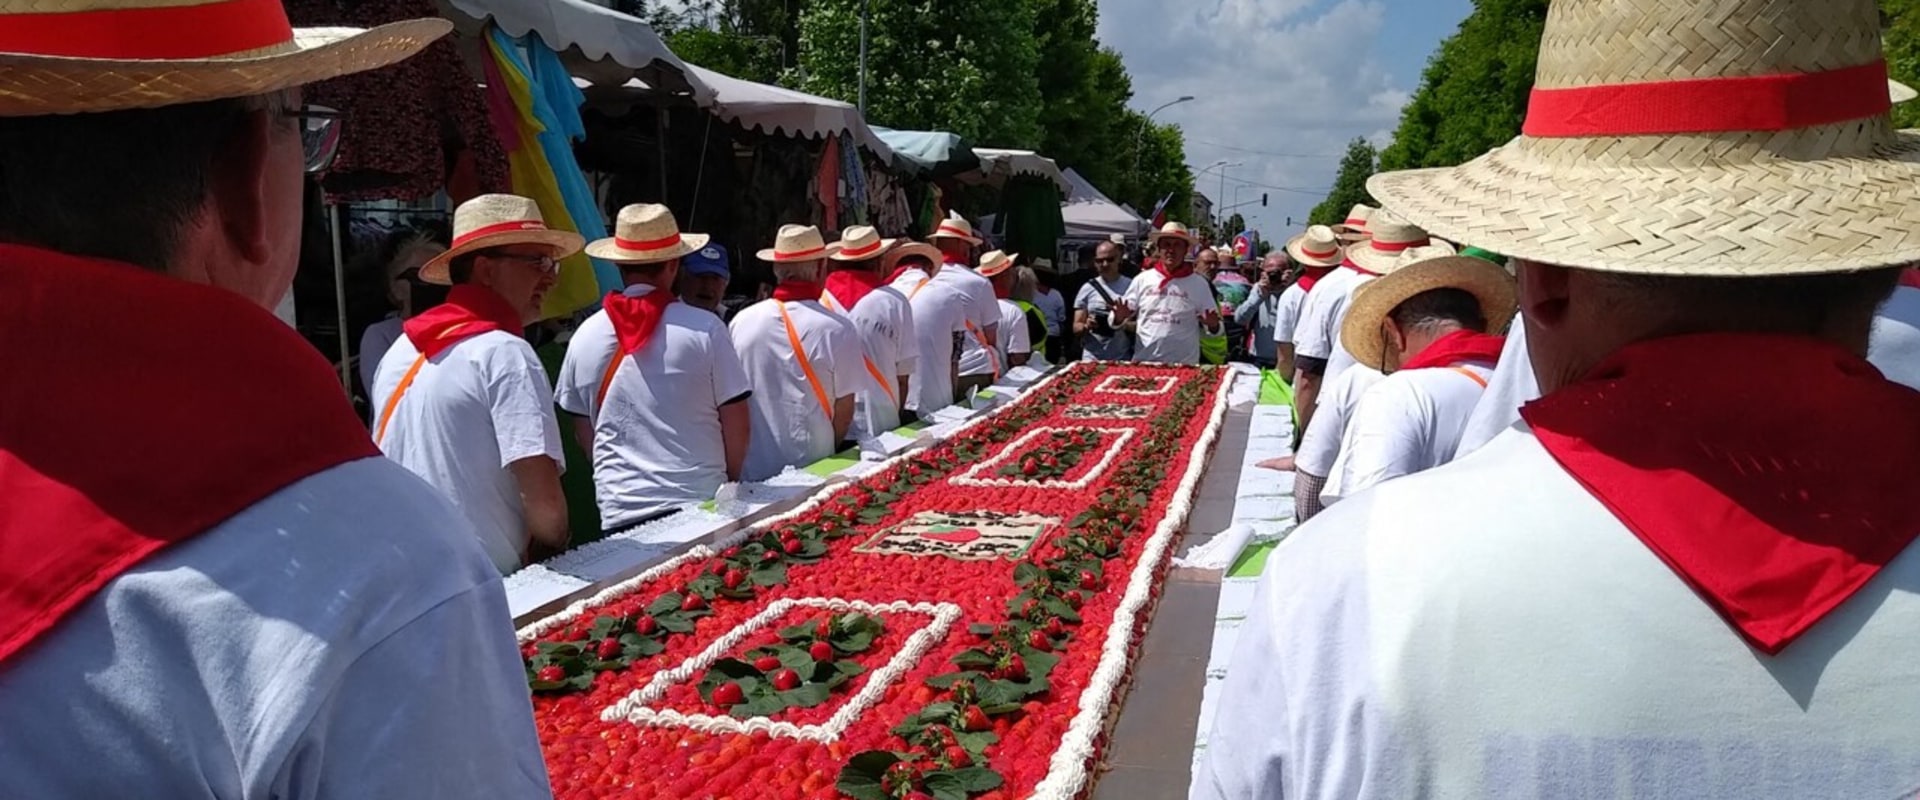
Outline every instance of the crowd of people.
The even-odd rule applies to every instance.
[[[622,208],[609,240],[547,229],[531,199],[488,194],[460,206],[446,248],[412,247],[392,274],[447,285],[447,301],[382,326],[371,420],[353,411],[327,361],[274,314],[297,269],[304,172],[328,161],[338,114],[303,103],[302,86],[397,63],[451,31],[445,20],[294,31],[277,3],[96,0],[76,5],[0,4],[0,341],[11,377],[0,385],[0,700],[11,727],[0,757],[0,797],[545,797],[551,792],[500,573],[567,541],[558,404],[591,454],[603,517],[616,526],[811,459],[911,415],[950,404],[1073,337],[1088,357],[1198,363],[1245,355],[1293,375],[1301,442],[1292,467],[1303,524],[1274,552],[1244,621],[1192,791],[1196,797],[1911,797],[1920,786],[1919,504],[1907,490],[1920,468],[1920,237],[1920,134],[1893,129],[1876,6],[1868,0],[1555,0],[1521,137],[1465,165],[1374,175],[1368,189],[1385,207],[1301,233],[1241,282],[1177,223],[1155,232],[1139,274],[1125,275],[1119,246],[1100,246],[1088,284],[1050,301],[1015,255],[989,251],[964,219],[946,219],[923,243],[789,225],[758,256],[778,279],[770,294],[723,319],[726,255],[657,205]],[[563,257],[582,250],[619,266],[626,286],[576,329],[556,388],[523,336]]]

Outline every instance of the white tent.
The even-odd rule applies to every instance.
[[[1062,204],[1062,214],[1065,227],[1065,239],[1105,239],[1116,233],[1131,238],[1142,236],[1148,232],[1148,223],[1126,208],[1115,203],[1074,170],[1070,168],[1064,171],[1064,178],[1072,187],[1067,201]]]
[[[445,15],[454,20],[463,37],[469,37],[489,18],[512,37],[535,33],[552,49],[561,53],[571,74],[592,84],[618,86],[633,78],[671,93],[689,93],[699,106],[711,105],[714,92],[689,70],[645,21],[585,0],[438,0],[443,5],[459,13]],[[585,58],[570,57],[573,50]]]
[[[1032,151],[979,148],[973,150],[982,163],[977,171],[960,174],[956,176],[963,183],[985,184],[996,187],[1001,186],[1010,178],[1019,175],[1031,175],[1052,181],[1063,194],[1071,193],[1072,188],[1064,177],[1055,161]]]
[[[839,134],[850,134],[860,145],[890,164],[894,158],[893,151],[867,124],[858,108],[845,102],[732,77],[697,66],[689,66],[695,78],[714,89],[712,111],[721,117],[751,130],[799,138],[820,139]]]

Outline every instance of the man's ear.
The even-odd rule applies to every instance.
[[[1520,262],[1517,272],[1519,311],[1531,323],[1547,329],[1556,328],[1566,323],[1569,314],[1570,274],[1567,268],[1533,262]]]
[[[267,213],[270,188],[269,163],[275,120],[271,114],[255,112],[248,114],[234,129],[208,176],[209,209],[218,215],[219,230],[232,252],[247,265],[260,265],[272,260],[274,232],[270,230]]]

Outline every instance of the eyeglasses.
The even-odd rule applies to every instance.
[[[318,105],[305,105],[299,109],[285,111],[287,115],[297,120],[300,126],[305,162],[305,173],[312,174],[326,170],[335,158],[340,141],[340,121],[341,114],[338,110]]]
[[[527,264],[549,275],[557,274],[559,267],[559,263],[552,255],[532,255],[508,253],[487,253],[485,256],[505,260],[515,261]]]
[[[1092,263],[1099,264],[1108,264],[1115,263],[1119,260],[1116,258],[1095,258]]]

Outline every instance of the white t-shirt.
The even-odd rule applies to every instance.
[[[1920,782],[1920,644],[1919,547],[1909,546],[1853,597],[1777,656],[1761,656],[1553,459],[1523,426],[1447,466],[1392,482],[1333,507],[1301,527],[1272,552],[1218,695],[1218,712],[1195,778],[1193,798],[1319,800],[1443,798],[1794,798],[1798,800],[1912,797]]]
[[[1009,300],[998,300],[1000,335],[1003,352],[1007,354],[1031,354],[1033,350],[1025,313],[1018,305]]]
[[[508,466],[523,459],[544,456],[565,467],[548,376],[529,343],[516,334],[492,330],[457,343],[424,364],[395,408],[379,446],[386,455],[445,493],[471,523],[497,568],[504,574],[518,569],[530,541],[518,484]],[[393,344],[378,369],[371,399],[376,421],[420,351],[404,336]]]
[[[1346,371],[1326,384],[1320,396],[1313,416],[1302,437],[1295,464],[1299,471],[1317,477],[1326,478],[1331,476],[1350,419],[1362,396],[1385,376],[1379,371],[1364,366]]]
[[[1296,282],[1285,289],[1279,298],[1274,329],[1274,338],[1277,343],[1292,344],[1296,339],[1296,329],[1301,318],[1304,304],[1310,294]]]
[[[282,489],[200,535],[162,550],[118,576],[38,641],[0,666],[0,707],[6,722],[0,754],[0,798],[249,798],[550,797],[550,791],[502,582],[468,525],[437,492],[386,459],[367,458],[332,467]]]
[[[849,314],[831,294],[823,294],[821,303],[831,311],[843,314],[853,325],[867,360],[860,364],[859,390],[855,392],[856,411],[849,435],[857,439],[869,438],[900,427],[900,407],[897,401],[900,377],[913,375],[918,359],[913,310],[905,295],[890,286],[881,286],[866,294]],[[885,384],[872,374],[877,369]]]
[[[967,265],[948,263],[939,269],[934,278],[935,284],[951,287],[964,297],[967,321],[973,326],[966,340],[960,364],[961,376],[988,375],[1004,371],[999,365],[995,352],[982,345],[988,329],[998,325],[1000,317],[997,299],[990,279],[980,275]],[[1008,332],[999,330],[998,336],[1004,337]]]
[[[364,389],[371,393],[378,367],[393,343],[403,336],[404,321],[397,316],[390,316],[367,327],[361,339],[359,353],[358,370]]]
[[[864,371],[860,341],[851,322],[814,301],[784,303],[807,360],[825,396],[825,409],[793,349],[779,300],[768,299],[740,311],[729,326],[751,388],[752,431],[742,479],[761,482],[777,475],[787,466],[805,466],[833,455],[838,444],[832,425],[832,406],[840,398],[856,394]]]
[[[667,306],[658,329],[644,347],[617,367],[604,409],[594,407],[604,376],[618,345],[616,332],[605,310],[591,315],[572,336],[556,386],[559,407],[594,421],[593,464],[601,526],[609,530],[629,525],[648,514],[679,505],[711,499],[727,479],[724,441],[718,411],[721,405],[751,391],[726,325],[710,312],[677,302]],[[657,289],[648,284],[626,288],[625,295],[637,298]]]
[[[1868,358],[1888,379],[1920,390],[1920,289],[1902,286],[1897,288],[1879,311],[1873,322],[1868,353]]]
[[[1401,370],[1376,381],[1362,396],[1345,428],[1338,456],[1319,498],[1327,506],[1388,480],[1427,470],[1454,460],[1463,429],[1484,392],[1483,384],[1494,370],[1478,363],[1458,366]]]
[[[1156,270],[1145,270],[1132,281],[1123,299],[1136,313],[1138,341],[1134,349],[1134,361],[1196,365],[1200,363],[1202,326],[1198,315],[1209,308],[1217,311],[1209,282],[1197,273],[1171,280]]]
[[[1041,313],[1045,321],[1049,337],[1058,337],[1067,324],[1067,313],[1065,299],[1060,292],[1041,286],[1036,289],[1032,303]]]
[[[1458,456],[1474,452],[1503,432],[1521,423],[1520,408],[1527,403],[1539,398],[1541,393],[1526,347],[1523,319],[1515,315],[1509,328],[1498,365],[1493,371],[1488,387],[1481,397],[1467,423],[1458,446]]]
[[[1354,293],[1373,278],[1350,268],[1335,268],[1316,283],[1313,291],[1306,296],[1294,334],[1296,356],[1328,360],[1328,364],[1322,386],[1330,386],[1334,379],[1358,362],[1339,342],[1341,327]]]
[[[891,286],[908,297],[914,325],[917,357],[916,371],[910,383],[906,407],[923,415],[953,404],[955,391],[952,381],[952,369],[967,332],[964,296],[947,286],[930,281],[923,270],[913,269],[902,273]]]
[[[1095,286],[1096,281],[1116,300],[1125,297],[1133,280],[1123,275],[1116,276],[1114,280],[1107,281],[1097,276],[1081,287],[1075,299],[1074,310],[1087,312],[1089,316],[1098,319],[1109,319],[1111,306]],[[1127,331],[1116,329],[1111,336],[1101,336],[1090,331],[1083,339],[1083,352],[1086,358],[1092,360],[1125,361],[1133,358],[1133,338]]]

